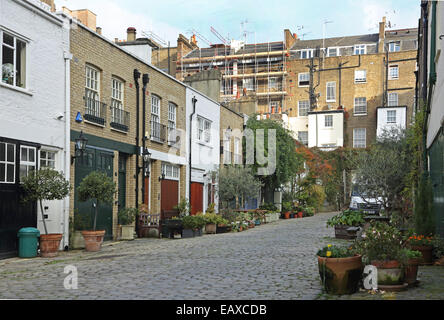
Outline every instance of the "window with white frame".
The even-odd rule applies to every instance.
[[[1,77],[2,83],[17,87],[26,88],[26,49],[27,43],[24,41],[0,29],[0,41],[1,49],[0,53]]]
[[[36,148],[34,147],[22,146],[20,148],[20,180],[24,177],[28,176],[29,173],[35,170],[36,170]]]
[[[160,99],[157,95],[152,95],[151,98],[151,136],[156,139],[160,139],[161,137],[160,115]]]
[[[398,93],[389,93],[388,96],[388,106],[398,106]]]
[[[359,45],[355,45],[354,48],[354,53],[355,55],[359,55],[366,54],[366,46],[365,44],[361,44]]]
[[[364,128],[357,128],[353,129],[353,147],[356,148],[365,148],[366,146],[366,129]]]
[[[387,123],[396,123],[396,110],[388,110],[387,113]]]
[[[400,78],[399,77],[399,70],[398,65],[390,65],[388,69],[388,76],[389,80],[396,79]]]
[[[298,131],[298,141],[305,145],[308,145],[308,131]]]
[[[315,50],[311,49],[303,49],[305,50],[301,50],[301,54],[300,55],[301,59],[308,59],[313,57],[313,51]]]
[[[336,82],[327,82],[326,87],[326,101],[329,102],[335,102],[336,100]]]
[[[243,84],[243,88],[244,88],[249,91],[254,90],[253,81],[255,79],[251,78],[245,78],[242,80]]]
[[[400,51],[400,41],[394,41],[389,43],[389,52],[396,52]]]
[[[268,83],[269,90],[270,89],[277,89],[278,87],[278,79],[275,77],[270,77]]]
[[[168,141],[171,142],[176,142],[176,136],[175,132],[176,126],[176,117],[177,107],[174,103],[170,102],[168,104]]]
[[[16,145],[14,144],[4,142],[0,142],[0,183],[11,183],[11,184],[15,183],[15,174],[16,168],[15,164],[16,158]]]
[[[164,163],[163,161],[161,169],[163,175],[164,173],[165,178],[170,179],[179,179],[179,176],[180,170],[179,166],[174,165],[169,163]]]
[[[298,116],[302,117],[303,116],[308,116],[309,106],[309,100],[306,100],[302,101],[298,101]]]
[[[366,97],[355,97],[354,100],[354,114],[367,114],[367,104]]]
[[[355,70],[354,74],[355,82],[356,83],[365,83],[366,81],[366,70]]]
[[[43,168],[50,168],[55,169],[55,162],[56,152],[47,150],[40,150],[40,167]]]
[[[198,140],[204,142],[209,143],[211,139],[211,121],[201,117],[199,117],[197,118],[198,122],[198,126],[197,136]]]
[[[327,127],[333,127],[333,115],[325,115],[324,118],[324,126]]]
[[[123,91],[124,85],[123,87],[123,82],[118,79],[113,77],[112,80],[111,102],[111,107],[119,109],[123,109]]]
[[[335,47],[330,47],[332,48],[328,48],[327,54],[328,52],[328,57],[340,56],[339,55],[339,48]]]
[[[95,68],[86,64],[85,70],[86,74],[85,93],[85,98],[86,114],[92,115],[97,117],[101,117],[100,102],[100,72]]]
[[[310,74],[308,73],[299,73],[298,76],[298,86],[300,87],[304,87],[309,86],[310,82]]]

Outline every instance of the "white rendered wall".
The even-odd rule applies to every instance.
[[[406,127],[406,108],[404,107],[399,107],[395,108],[378,108],[377,111],[377,130],[376,134],[378,138],[381,134],[382,134],[384,130],[389,130],[396,127],[398,128],[405,129]],[[394,123],[387,123],[387,112],[389,111],[396,111],[396,122]]]
[[[308,147],[317,147],[322,148],[326,145],[335,145],[335,147],[342,147],[344,138],[344,120],[342,112],[336,112],[334,113],[314,113],[308,115]],[[333,115],[333,127],[325,127],[325,115]]]
[[[54,15],[45,11],[34,5],[35,1],[0,0],[0,28],[26,41],[26,89],[13,88],[0,82],[0,136],[8,138],[41,144],[43,148],[57,152],[55,166],[58,171],[65,171],[65,159],[64,155],[65,143],[65,121],[69,121],[65,115],[65,63],[64,54],[69,52],[69,30],[63,27],[63,22]],[[44,213],[48,215],[47,224],[49,233],[64,233],[63,243],[67,244],[68,235],[63,225],[63,201],[51,201],[43,204],[48,208]],[[41,217],[41,213],[39,208],[38,213],[38,227],[41,233],[44,233]]]

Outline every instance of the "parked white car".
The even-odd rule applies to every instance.
[[[358,191],[357,193],[357,188],[353,187],[352,192],[350,204],[349,208],[353,210],[357,210],[359,209],[363,211],[363,213],[368,214],[379,214],[380,211],[382,207],[382,197],[374,198],[367,198],[364,192],[359,193]]]

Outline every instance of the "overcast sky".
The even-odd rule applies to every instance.
[[[110,39],[125,39],[127,27],[136,27],[138,36],[142,36],[141,31],[152,32],[175,47],[178,34],[182,33],[189,39],[193,28],[211,43],[222,43],[209,29],[213,26],[224,38],[241,40],[246,33],[247,43],[279,41],[283,41],[283,30],[287,28],[303,39],[318,39],[323,37],[323,21],[329,21],[325,26],[325,36],[329,37],[355,35],[378,32],[378,23],[384,15],[394,28],[417,28],[420,14],[420,0],[251,0],[138,0],[54,0],[58,11],[63,5],[72,10],[88,8],[97,15],[97,26],[102,27],[102,34]],[[199,46],[206,47],[204,41],[198,39]]]

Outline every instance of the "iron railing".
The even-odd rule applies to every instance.
[[[105,125],[106,119],[106,104],[101,102],[100,101],[98,95],[92,92],[87,90],[85,97],[84,96],[85,108],[84,119],[88,121],[96,123],[101,125]]]
[[[151,126],[151,140],[161,143],[165,142],[166,138],[166,126],[156,121],[151,120],[150,122]]]
[[[130,120],[130,113],[118,107],[114,106],[110,106],[111,116],[111,122],[110,124],[113,128],[127,132],[129,130]]]

